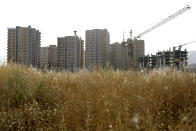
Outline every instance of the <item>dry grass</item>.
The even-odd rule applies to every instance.
[[[170,69],[153,71],[149,73],[127,72],[115,72],[111,70],[103,71],[87,72],[83,71],[76,73],[56,73],[52,72],[42,73],[34,69],[24,67],[17,65],[0,66],[0,129],[3,130],[83,130],[102,130],[118,131],[131,130],[172,130],[170,131],[179,130],[196,130],[196,75],[191,73],[176,71]]]

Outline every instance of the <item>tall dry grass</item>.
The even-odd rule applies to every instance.
[[[130,72],[122,72],[124,71],[115,72],[111,70],[99,70],[92,72],[83,71],[76,73],[71,73],[67,72],[63,73],[58,73],[52,72],[42,73],[34,69],[16,65],[9,65],[0,67],[0,130],[84,130],[94,130],[108,130],[112,131],[137,130],[147,130],[151,131],[160,130],[180,130],[184,131],[191,130],[196,130],[196,75],[191,73],[177,71],[169,69],[161,70],[155,70],[149,73]]]

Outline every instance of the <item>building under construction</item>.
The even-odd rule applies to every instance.
[[[171,67],[179,69],[183,69],[187,66],[188,62],[188,53],[186,49],[183,52],[180,47],[177,50],[174,46],[173,51],[170,50],[166,51],[159,51],[155,54],[157,55],[149,55],[142,57],[140,57],[138,63],[139,61],[139,67],[142,69],[151,69],[158,68]]]
[[[181,51],[181,47],[185,45],[181,45],[180,44],[179,49],[174,48],[173,51],[169,51],[157,52],[156,55],[146,56],[144,56],[145,52],[144,51],[145,45],[143,40],[139,40],[139,38],[163,25],[180,15],[192,8],[188,5],[183,8],[171,15],[170,15],[156,24],[151,27],[140,33],[134,37],[132,37],[132,29],[130,32],[130,38],[126,41],[128,42],[124,42],[124,34],[123,37],[123,41],[122,46],[123,48],[128,50],[128,55],[127,53],[128,59],[128,66],[127,64],[128,69],[132,68],[133,69],[137,69],[138,67],[145,68],[154,68],[170,66],[179,68],[183,68],[186,64],[187,66],[187,51]]]
[[[121,57],[122,61],[122,69],[128,70],[131,69],[135,69],[139,66],[139,62],[138,62],[140,57],[144,57],[145,53],[145,44],[144,40],[141,40],[128,38],[127,41],[128,42],[122,42],[122,59]]]

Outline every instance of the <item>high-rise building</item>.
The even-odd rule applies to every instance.
[[[81,41],[81,43],[80,47],[81,45],[80,50],[81,48],[80,55],[80,59],[81,57],[80,64],[80,69],[83,69],[85,65],[85,58],[84,45],[84,40],[81,39],[80,43]]]
[[[127,51],[128,55],[127,53],[128,57],[128,63],[127,67],[128,69],[133,68],[137,67],[136,66],[136,62],[137,64],[136,59],[136,51],[135,53],[136,50],[135,49],[134,40],[129,38],[127,40],[127,47],[126,45],[127,49],[128,53]]]
[[[121,69],[128,70],[129,70],[130,66],[130,60],[129,53],[130,49],[129,46],[125,45],[124,41],[123,43],[122,41],[122,56],[123,54],[122,58],[123,57],[122,61],[123,59],[122,64],[123,68]]]
[[[113,69],[117,70],[118,69],[122,69],[123,67],[123,60],[125,59],[125,55],[123,55],[124,52],[123,51],[122,44],[121,44],[117,42],[116,42],[112,44],[109,44],[109,52],[108,50],[109,54],[109,61],[110,65],[114,68]]]
[[[49,51],[49,47],[41,47],[40,50],[40,67],[41,69],[48,68],[48,60],[49,56],[48,58]]]
[[[135,64],[139,65],[139,59],[140,57],[144,57],[145,53],[145,45],[144,40],[142,40],[134,39],[134,43],[133,41],[134,45],[135,53],[135,58],[137,63]]]
[[[9,62],[13,61],[12,62],[25,65],[30,65],[34,67],[39,67],[40,65],[40,45],[41,33],[37,30],[33,28],[30,27],[32,26],[25,27],[21,27],[17,26],[16,28],[8,28],[8,34],[7,47],[8,45],[7,52],[7,61]]]
[[[107,49],[108,45],[110,42],[110,37],[109,33],[107,29],[95,29],[93,30],[86,30],[85,36],[86,42],[85,49],[85,62],[86,68],[90,69],[88,68],[100,67],[104,68],[106,64],[107,58]]]
[[[128,69],[131,68],[137,68],[139,65],[139,58],[144,56],[145,54],[145,47],[144,40],[132,39],[128,38],[127,41],[127,45],[125,47],[127,48],[128,52],[128,63],[127,67]]]
[[[48,51],[48,68],[51,69],[56,69],[57,65],[57,49],[56,45],[51,45],[47,48],[49,48]]]
[[[83,40],[76,35],[74,36],[59,37],[57,40],[58,46],[57,44],[57,49],[58,65],[59,69],[64,70],[74,71],[78,71],[81,68],[83,56],[82,57],[82,52],[84,52],[83,45]]]
[[[107,52],[107,60],[112,68],[116,70],[118,69],[127,70],[128,70],[130,66],[130,62],[129,62],[130,60],[128,54],[128,50],[129,52],[128,46],[123,43],[124,42],[120,43],[116,42],[112,44],[110,44],[108,45]]]

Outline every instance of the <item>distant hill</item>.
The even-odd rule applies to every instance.
[[[190,72],[191,71],[196,72],[196,51],[189,51],[188,55],[189,61]]]
[[[196,62],[196,51],[189,51],[188,53],[189,63],[190,65],[194,64],[195,66]]]
[[[191,68],[196,68],[196,63],[193,63],[188,66]]]

